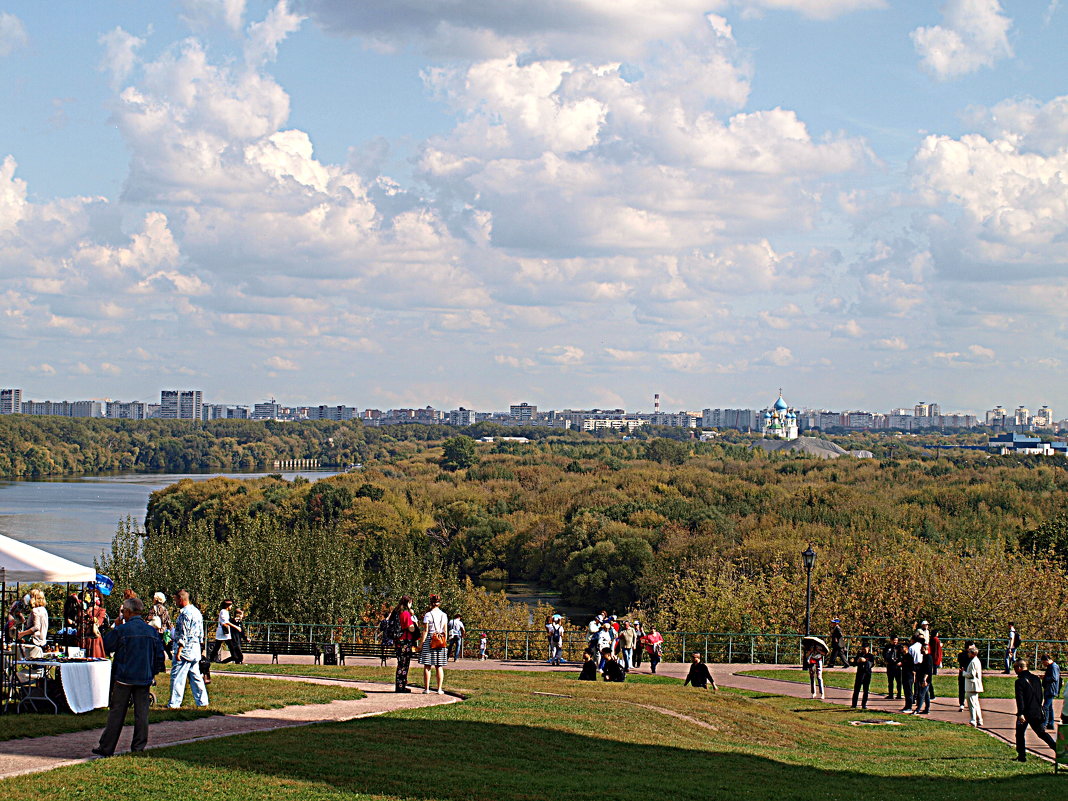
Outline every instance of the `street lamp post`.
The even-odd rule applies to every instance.
[[[816,554],[810,545],[801,554],[807,574],[806,591],[806,618],[805,631],[807,637],[811,634],[811,573],[816,560]]]

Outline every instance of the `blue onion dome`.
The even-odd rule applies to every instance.
[[[789,407],[781,396],[777,400],[774,405],[774,409],[781,411],[785,410]]]

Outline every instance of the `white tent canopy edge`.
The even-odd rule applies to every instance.
[[[0,534],[0,581],[10,583],[14,582],[21,583],[44,582],[48,583],[83,582],[94,581],[96,577],[96,568],[79,565],[71,561],[6,536]]]

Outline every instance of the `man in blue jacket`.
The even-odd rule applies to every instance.
[[[1043,698],[1043,707],[1045,719],[1045,727],[1048,732],[1054,730],[1054,712],[1053,708],[1054,702],[1060,693],[1061,677],[1059,666],[1050,653],[1046,653],[1041,656],[1044,673],[1042,678]]]
[[[121,608],[124,624],[113,628],[105,635],[103,644],[106,652],[113,656],[112,671],[113,682],[108,720],[98,745],[91,753],[107,758],[113,754],[124,723],[126,713],[132,698],[134,709],[134,729],[131,747],[132,752],[144,751],[148,740],[148,718],[150,702],[150,688],[156,674],[163,671],[165,666],[162,640],[157,631],[146,623],[141,616],[144,610],[143,602],[137,597],[125,599]]]

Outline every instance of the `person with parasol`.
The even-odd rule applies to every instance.
[[[823,679],[823,671],[824,659],[829,652],[826,643],[818,637],[812,636],[805,636],[801,641],[804,657],[803,661],[809,672],[811,697],[823,699],[825,691]]]

